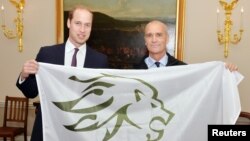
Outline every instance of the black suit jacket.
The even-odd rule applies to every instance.
[[[64,65],[65,49],[65,44],[59,44],[52,46],[42,47],[37,55],[36,60],[36,61],[41,62],[55,64],[60,65]],[[87,46],[86,50],[86,54],[85,61],[83,67],[88,68],[108,68],[108,63],[107,56],[96,51]],[[26,97],[31,98],[35,98],[38,94],[37,82],[36,81],[35,75],[30,75],[22,84],[18,84],[19,78],[18,79],[16,85],[22,92]],[[38,109],[36,113],[36,117],[33,128],[31,139],[31,141],[43,141],[42,128],[42,119],[41,110],[39,106]]]
[[[166,53],[168,57],[168,64],[167,62],[166,67],[169,66],[184,65],[186,65],[186,63],[175,58],[168,53]],[[139,69],[148,69],[148,67],[145,62],[144,60],[148,57],[148,55],[144,57],[143,58],[140,62],[141,63],[136,64],[134,68]]]

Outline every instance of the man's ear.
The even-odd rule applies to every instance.
[[[70,23],[71,25],[70,21],[71,22],[69,18],[67,20],[67,27],[70,28]]]

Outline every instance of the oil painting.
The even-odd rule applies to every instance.
[[[145,47],[143,31],[146,24],[152,20],[160,20],[168,25],[168,32],[170,36],[170,41],[166,46],[169,53],[182,61],[183,47],[184,13],[185,0],[150,0],[146,1],[142,0],[135,0],[131,1],[127,0],[88,0],[84,1],[80,0],[57,0],[57,38],[58,42],[66,42],[68,35],[68,31],[66,24],[68,12],[74,5],[81,4],[90,8],[93,12],[94,16],[91,35],[87,43],[91,47],[107,55],[108,57],[110,67],[118,69],[129,69],[133,68],[133,65],[139,62],[146,54],[146,47]]]

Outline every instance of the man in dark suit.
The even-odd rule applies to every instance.
[[[168,44],[169,40],[168,28],[167,25],[162,22],[157,20],[154,20],[150,22],[145,26],[144,34],[145,44],[147,48],[148,51],[148,55],[144,57],[142,61],[134,67],[137,69],[148,69],[160,67],[172,66],[181,65],[185,65],[186,63],[179,60],[170,55],[167,51],[166,45]],[[226,63],[226,69],[227,67],[230,71],[234,71],[239,70],[237,66],[231,63]]]
[[[75,7],[69,12],[69,16],[67,22],[67,26],[69,29],[69,36],[67,41],[63,44],[56,45],[44,47],[41,48],[35,60],[29,60],[24,63],[22,70],[16,84],[18,88],[22,91],[25,96],[29,98],[35,98],[38,94],[38,90],[35,75],[39,68],[38,62],[42,62],[60,65],[71,66],[73,65],[77,67],[92,68],[108,68],[108,63],[106,55],[100,53],[92,49],[86,45],[86,41],[87,41],[90,35],[91,29],[92,27],[93,15],[91,11],[85,7],[79,5]],[[31,141],[43,141],[42,124],[42,115],[40,107],[38,108],[35,121],[32,132]],[[75,56],[76,59],[72,59],[72,56]]]

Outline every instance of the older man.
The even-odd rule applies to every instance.
[[[139,64],[137,64],[135,68],[140,69],[148,69],[160,67],[172,66],[181,65],[185,65],[186,63],[179,60],[170,55],[167,51],[166,45],[168,44],[169,40],[168,28],[167,25],[162,22],[157,20],[153,20],[146,25],[144,33],[145,44],[149,53]],[[237,66],[231,63],[226,63],[226,65],[225,65],[230,71],[234,71],[238,70]]]

